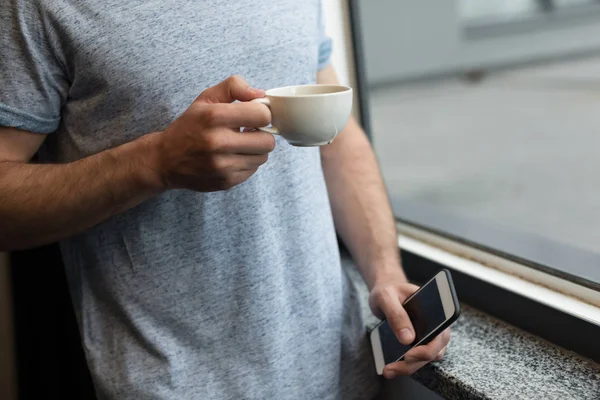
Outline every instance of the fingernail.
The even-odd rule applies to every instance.
[[[411,330],[407,328],[402,328],[399,334],[400,340],[403,344],[409,344],[411,343],[413,339],[413,335]]]

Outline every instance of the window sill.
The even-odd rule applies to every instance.
[[[470,307],[463,305],[461,318],[452,327],[452,339],[444,360],[432,364],[419,371],[412,377],[425,386],[447,399],[505,399],[512,398],[535,399],[556,399],[560,398],[593,399],[600,393],[600,365],[487,315]]]
[[[585,399],[596,398],[600,390],[600,364],[549,342],[533,334],[518,328],[467,305],[461,303],[461,316],[452,328],[452,339],[444,360],[427,365],[412,377],[430,390],[447,399],[483,399],[490,400],[511,398],[538,399],[564,398]],[[369,312],[367,301],[368,292],[364,283],[348,255],[343,253],[343,264],[351,280],[361,295],[364,309],[362,314],[370,316],[369,325],[374,325],[377,320]],[[382,399],[393,398],[401,381],[386,381]],[[411,279],[411,260],[413,256],[405,252],[405,268]],[[484,290],[480,295],[488,295]],[[496,299],[499,303],[505,299]]]

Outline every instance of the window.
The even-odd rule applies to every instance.
[[[448,1],[441,4],[435,0],[370,2],[363,0],[359,2],[373,140],[397,217],[401,220],[509,257],[594,290],[600,290],[600,112],[600,25],[599,2],[579,0]],[[499,28],[498,21],[508,23],[519,21],[519,29]],[[540,26],[534,16],[553,16]],[[585,10],[579,14],[561,14],[562,10]]]

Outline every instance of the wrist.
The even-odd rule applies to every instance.
[[[377,286],[392,283],[409,283],[399,261],[394,262],[378,263],[370,269],[370,273],[365,277],[367,282],[366,282],[370,290]]]
[[[143,136],[139,139],[131,143],[132,147],[133,159],[135,159],[135,165],[139,182],[148,190],[157,193],[163,192],[169,188],[165,176],[161,159],[161,148],[162,132],[154,132]]]

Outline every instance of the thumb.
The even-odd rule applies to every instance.
[[[400,301],[397,294],[392,290],[386,290],[378,294],[376,302],[378,307],[383,313],[392,329],[401,343],[405,345],[409,345],[414,341],[415,337],[413,326],[407,313]]]
[[[233,75],[216,85],[207,89],[201,93],[197,100],[198,101],[206,103],[231,103],[237,100],[240,101],[249,101],[256,98],[265,96],[264,90],[252,88],[249,85],[243,78],[237,75]]]

